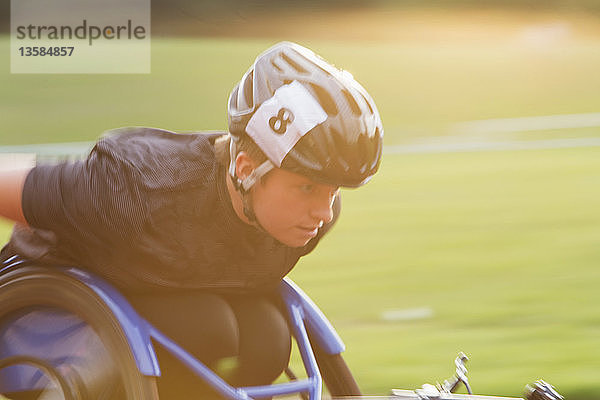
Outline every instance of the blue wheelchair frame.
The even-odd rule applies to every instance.
[[[280,292],[287,309],[291,330],[296,341],[308,378],[284,383],[260,386],[242,387],[236,388],[229,385],[214,372],[138,314],[129,303],[111,284],[89,272],[74,268],[61,268],[62,272],[86,285],[108,306],[120,324],[124,332],[140,373],[147,376],[160,376],[160,367],[154,350],[152,339],[160,344],[224,397],[241,400],[297,393],[308,393],[310,399],[316,400],[321,398],[322,386],[322,379],[308,335],[328,354],[339,354],[345,350],[344,344],[328,320],[310,298],[290,279],[284,278],[280,286]],[[20,259],[12,263],[8,259],[5,267],[0,269],[0,274],[21,264]]]

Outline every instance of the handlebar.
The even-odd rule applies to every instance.
[[[492,396],[465,394],[444,393],[439,397],[423,397],[415,391],[409,390],[394,389],[390,395],[386,396],[373,396],[347,397],[339,398],[339,400],[352,400],[350,399],[361,400],[424,400],[428,399],[445,400],[526,400],[522,398]]]
[[[424,388],[415,390],[414,391],[408,390],[394,389],[389,397],[390,399],[399,400],[477,400],[526,400],[522,398],[493,396],[468,394],[461,394],[441,392],[439,391],[432,385],[424,385]],[[434,389],[428,387],[430,386]]]
[[[378,396],[356,397],[353,399],[370,400],[563,400],[563,397],[555,390],[553,386],[542,380],[536,382],[526,386],[525,394],[525,398],[492,396],[486,395],[473,395],[466,375],[467,371],[465,363],[469,359],[462,351],[455,360],[456,373],[453,377],[442,384],[435,385],[425,384],[419,389],[413,390],[392,389],[390,396]],[[464,384],[469,394],[459,394],[453,393],[458,387],[460,383]],[[344,397],[347,400],[353,398]]]
[[[423,388],[415,390],[392,389],[390,396],[372,396],[350,397],[344,397],[343,400],[351,400],[349,399],[362,400],[535,400],[528,394],[525,398],[519,397],[508,397],[485,395],[463,394],[450,393],[437,390],[436,386],[430,385],[423,385]],[[562,400],[562,396],[559,395],[554,391],[559,397]],[[532,386],[528,385],[528,391],[530,387]]]

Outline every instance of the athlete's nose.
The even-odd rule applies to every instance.
[[[328,192],[326,195],[322,194],[315,199],[312,204],[311,212],[311,216],[322,224],[330,223],[333,218],[333,198]]]

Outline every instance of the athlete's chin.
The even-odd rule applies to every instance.
[[[289,247],[296,248],[302,247],[306,245],[310,240],[311,239],[293,239],[289,238],[291,239],[284,239],[279,241]]]
[[[294,235],[294,236],[289,235],[291,236],[278,237],[274,236],[276,239],[288,247],[297,248],[305,246],[312,238],[312,237],[305,235],[298,236]]]
[[[317,236],[318,232],[318,228],[310,229],[295,226],[291,228],[281,229],[269,229],[272,228],[267,226],[263,228],[270,234],[270,235],[281,243],[289,247],[296,248],[302,247],[306,245],[310,240]]]

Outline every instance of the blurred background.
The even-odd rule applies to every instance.
[[[152,73],[147,75],[10,75],[8,1],[2,0],[0,30],[0,153],[35,152],[47,157],[82,153],[104,130],[129,125],[153,126],[178,131],[225,130],[227,94],[259,53],[279,40],[292,40],[309,47],[329,61],[350,71],[376,99],[385,127],[385,157],[379,174],[364,189],[345,191],[342,218],[317,251],[301,261],[291,275],[329,317],[347,345],[346,358],[364,393],[385,394],[392,388],[412,388],[446,379],[454,372],[453,360],[460,350],[468,353],[471,385],[478,394],[521,395],[524,385],[540,377],[552,382],[568,400],[600,398],[600,94],[600,4],[599,0],[357,1],[152,1]],[[0,239],[8,240],[11,224],[0,220]]]

